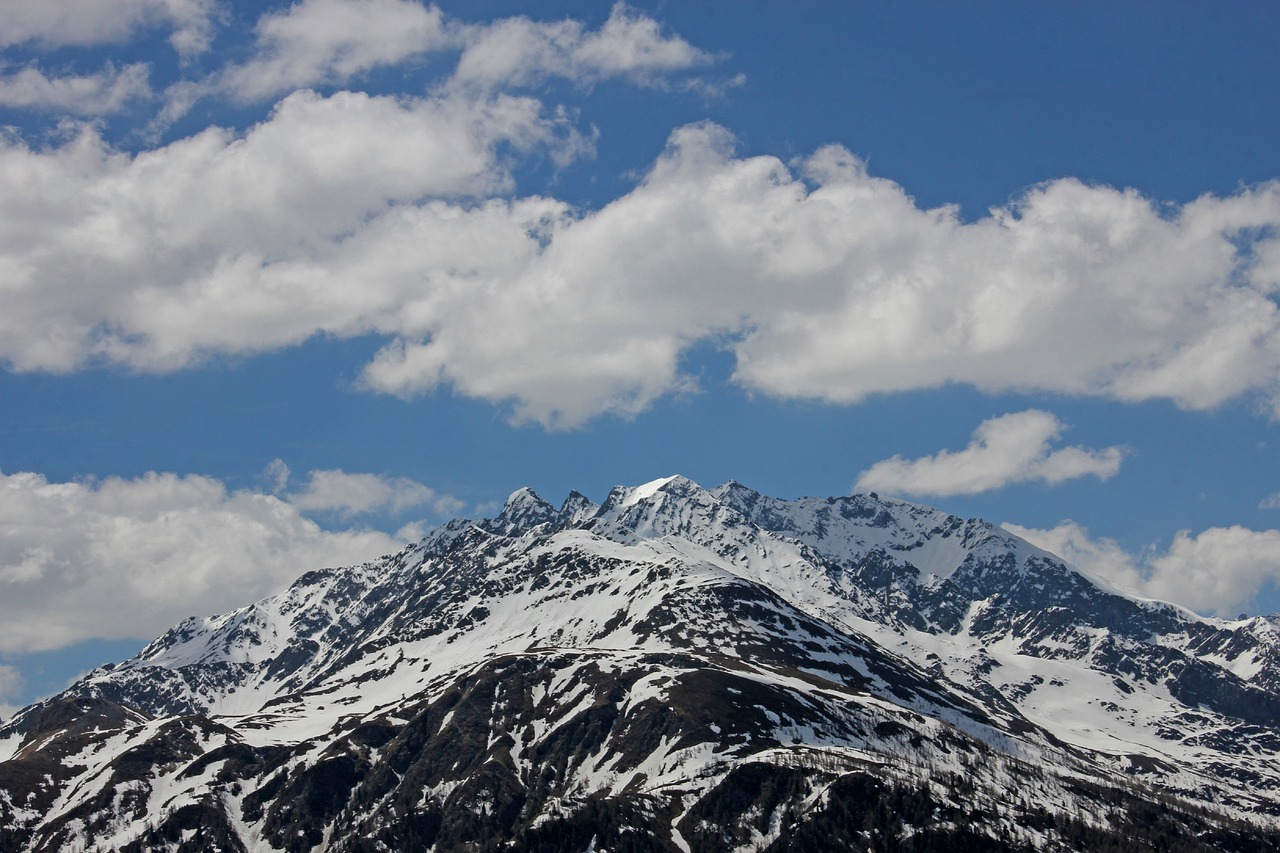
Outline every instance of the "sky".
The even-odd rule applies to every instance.
[[[361,562],[398,549],[449,517],[491,515],[523,485],[557,504],[573,489],[601,501],[611,488],[680,473],[710,487],[732,479],[780,498],[874,491],[1001,523],[1082,569],[1138,592],[1221,617],[1280,612],[1280,51],[1280,7],[1272,3],[669,3],[174,0],[8,0],[0,17],[0,718],[105,661],[123,659],[183,617],[229,611],[282,589],[307,569]]]

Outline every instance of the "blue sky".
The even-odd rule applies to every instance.
[[[305,0],[296,4],[129,0],[95,6],[49,0],[0,7],[0,494],[0,716],[98,663],[126,655],[184,615],[228,610],[278,590],[307,568],[375,557],[451,516],[488,513],[524,484],[557,503],[573,488],[599,501],[610,488],[680,472],[710,487],[731,478],[782,497],[869,489],[996,521],[1135,591],[1220,616],[1280,611],[1280,313],[1279,8],[1269,3],[886,4],[420,3],[410,0]]]

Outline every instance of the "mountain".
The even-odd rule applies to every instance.
[[[1268,618],[1224,622],[1106,588],[994,524],[871,494],[781,501],[732,482],[712,490],[676,477],[612,491],[599,506],[575,491],[557,508],[527,489],[514,493],[496,518],[452,521],[402,552],[363,565],[308,572],[282,593],[226,615],[186,619],[128,661],[96,670],[58,696],[25,709],[0,728],[0,850],[239,851],[511,850],[515,851],[1104,850],[1280,850],[1280,636]]]

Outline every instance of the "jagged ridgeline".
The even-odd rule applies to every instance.
[[[1100,587],[1055,558],[992,524],[873,495],[779,501],[732,482],[711,490],[677,477],[612,491],[601,506],[574,492],[558,510],[527,489],[514,494],[496,519],[451,521],[411,548],[366,565],[309,572],[281,594],[229,614],[186,620],[125,663],[97,670],[60,695],[26,709],[0,729],[0,850],[383,851],[1280,850],[1280,640],[1271,620],[1218,621]]]

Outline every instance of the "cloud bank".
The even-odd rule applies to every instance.
[[[854,488],[860,491],[883,491],[893,494],[940,497],[985,492],[1016,483],[1037,481],[1052,485],[1084,476],[1092,476],[1105,480],[1117,473],[1124,455],[1123,449],[1118,447],[1095,450],[1075,446],[1053,449],[1050,445],[1066,428],[1052,413],[1034,409],[990,418],[978,426],[969,445],[962,451],[942,451],[932,456],[911,460],[896,456],[876,463],[859,475]]]
[[[1035,187],[977,220],[963,221],[954,207],[926,209],[847,150],[832,145],[792,162],[738,154],[729,132],[710,123],[682,126],[634,189],[594,210],[579,210],[553,197],[518,192],[516,175],[533,162],[563,167],[592,155],[593,135],[570,110],[544,102],[536,88],[554,77],[584,88],[610,78],[650,87],[713,86],[688,76],[720,60],[622,3],[599,26],[515,17],[471,25],[415,0],[302,0],[259,17],[243,60],[170,86],[156,121],[163,126],[205,97],[276,106],[247,130],[221,126],[133,152],[112,145],[100,124],[65,123],[36,145],[14,131],[0,136],[0,280],[7,308],[0,320],[0,363],[12,370],[66,372],[104,364],[151,372],[182,370],[214,358],[274,351],[317,337],[382,336],[387,346],[360,373],[364,389],[407,397],[444,389],[506,407],[514,419],[567,429],[607,414],[635,416],[664,396],[696,389],[681,360],[693,346],[720,346],[734,355],[733,383],[751,393],[852,405],[874,395],[963,383],[987,391],[1052,392],[1133,401],[1162,399],[1204,410],[1247,395],[1280,415],[1280,181],[1174,207],[1126,190],[1059,179]],[[1,45],[89,45],[129,39],[149,28],[170,31],[187,56],[203,50],[223,19],[213,0],[121,0],[108,14],[85,0],[18,1],[0,9]],[[152,96],[144,63],[51,75],[34,63],[0,78],[0,104],[72,115],[106,115]],[[418,97],[398,97],[328,90],[387,68],[405,67],[441,56],[439,73]]]
[[[82,640],[153,636],[198,609],[203,613],[224,612],[278,591],[303,572],[317,567],[356,564],[402,548],[403,541],[378,531],[364,528],[325,530],[302,514],[314,510],[335,510],[349,516],[386,508],[398,512],[430,505],[436,511],[457,508],[459,502],[408,479],[313,470],[300,494],[284,498],[247,490],[231,490],[209,477],[154,473],[132,479],[110,478],[99,481],[54,483],[35,473],[0,474],[0,609],[0,654],[56,649]]]
[[[598,210],[581,212],[545,196],[502,197],[512,186],[509,152],[543,151],[568,163],[590,147],[566,119],[530,97],[445,95],[407,100],[346,93],[325,97],[303,91],[284,98],[269,118],[243,134],[216,128],[133,156],[114,150],[89,126],[54,148],[36,149],[10,137],[0,144],[0,266],[9,308],[0,322],[0,357],[14,370],[68,371],[104,361],[146,371],[176,371],[210,356],[279,350],[315,335],[386,335],[391,342],[363,371],[365,388],[407,397],[450,385],[458,393],[510,406],[516,419],[569,428],[605,413],[635,415],[662,396],[694,387],[680,360],[693,345],[712,341],[735,356],[733,382],[754,392],[849,405],[875,394],[965,383],[986,391],[1046,391],[1133,401],[1167,398],[1186,408],[1207,409],[1248,394],[1280,410],[1280,238],[1280,182],[1171,207],[1123,190],[1066,179],[1045,183],[979,220],[964,223],[952,208],[922,209],[895,182],[869,175],[862,160],[831,146],[790,167],[773,157],[739,157],[726,130],[705,124],[681,128],[637,188]]]

